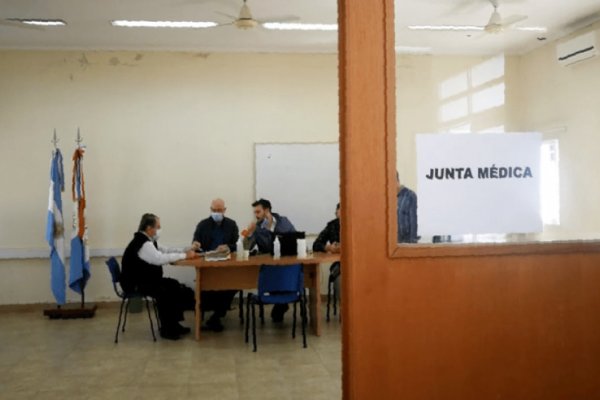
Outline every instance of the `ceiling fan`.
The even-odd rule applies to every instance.
[[[531,27],[515,27],[516,24],[525,20],[529,17],[521,15],[513,15],[506,18],[502,17],[499,11],[500,4],[500,0],[486,0],[492,5],[493,9],[492,13],[486,25],[481,26],[465,25],[447,25],[409,26],[409,29],[416,30],[447,31],[482,31],[487,34],[497,34],[502,33],[508,30],[515,29],[520,30],[545,31],[545,28]]]
[[[486,33],[496,34],[504,32],[506,30],[512,28],[516,24],[527,19],[527,16],[517,15],[513,15],[507,18],[503,19],[498,10],[499,6],[499,0],[489,0],[494,9],[487,25],[483,28]]]
[[[235,16],[217,11],[217,13],[230,19],[230,22],[217,25],[216,27],[233,25],[240,29],[251,29],[265,23],[274,22],[289,22],[298,21],[300,17],[294,16],[283,16],[264,19],[255,19],[252,14],[250,8],[247,3],[247,0],[243,0],[242,6],[238,16]]]

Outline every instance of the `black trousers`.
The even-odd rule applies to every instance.
[[[152,282],[148,282],[139,285],[139,289],[142,294],[150,296],[156,299],[159,317],[162,328],[168,330],[184,319],[183,311],[186,309],[186,304],[190,302],[186,297],[186,293],[183,289],[182,285],[176,280],[171,278],[162,278]]]
[[[233,299],[238,291],[232,290],[224,290],[220,291],[201,291],[201,307],[203,312],[210,311],[214,311],[214,312],[211,318],[221,318],[225,317],[226,313],[230,309]]]

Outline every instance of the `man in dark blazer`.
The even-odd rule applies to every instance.
[[[204,251],[225,250],[235,251],[237,242],[239,235],[239,230],[235,221],[226,217],[225,216],[226,209],[224,200],[218,198],[212,201],[210,206],[211,216],[198,223],[193,236],[193,246]],[[201,294],[201,302],[203,310],[211,310],[215,312],[206,323],[203,329],[219,332],[224,329],[221,320],[226,314],[237,291],[233,290],[227,290],[225,291],[203,291]]]

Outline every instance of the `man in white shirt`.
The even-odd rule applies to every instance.
[[[161,337],[172,340],[178,340],[182,334],[189,333],[190,329],[179,324],[183,319],[183,313],[186,300],[180,283],[173,279],[163,277],[163,265],[186,259],[196,258],[197,256],[193,248],[187,251],[179,250],[165,249],[158,246],[157,241],[159,237],[161,227],[159,218],[153,214],[143,214],[138,231],[126,249],[122,260],[123,268],[120,282],[124,292],[135,292],[150,296],[156,299],[159,316],[161,323]]]

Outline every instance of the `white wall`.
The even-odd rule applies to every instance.
[[[44,235],[51,133],[56,126],[67,160],[73,150],[76,127],[80,125],[88,150],[85,164],[91,249],[121,249],[127,244],[142,212],[153,211],[162,217],[164,245],[184,245],[189,243],[196,222],[207,215],[210,199],[219,195],[227,199],[229,215],[244,225],[250,220],[254,170],[253,143],[336,141],[338,137],[337,57],[333,55],[283,55],[92,52],[6,52],[0,52],[0,184],[3,189],[0,199],[0,252],[34,249],[45,251]],[[506,57],[504,75],[468,93],[502,82],[507,86],[503,106],[449,121],[440,120],[440,107],[456,98],[440,99],[440,84],[487,61],[491,57],[429,56],[401,56],[398,60],[398,169],[405,184],[416,187],[414,135],[423,132],[440,132],[468,122],[476,132],[504,124],[507,131],[544,130],[557,126],[568,126],[566,132],[546,135],[561,138],[561,165],[562,227],[547,229],[547,238],[593,238],[600,228],[600,214],[595,210],[600,189],[595,182],[600,135],[600,58],[566,69],[554,63],[554,42],[549,44],[527,55]],[[0,304],[50,302],[48,260],[0,260]],[[112,289],[102,258],[92,259],[92,275],[87,295],[92,302],[112,298]],[[191,284],[193,271],[168,267],[169,272]]]
[[[587,239],[600,239],[600,188],[598,174],[600,166],[600,57],[567,67],[560,66],[556,60],[555,44],[551,43],[525,56],[520,58],[519,103],[523,105],[515,115],[518,125],[524,130],[538,130],[545,133],[545,139],[558,139],[560,147],[560,209],[561,225],[547,227],[541,238],[548,240]],[[600,44],[600,22],[576,34],[578,35],[595,29]]]
[[[338,140],[337,56],[333,55],[214,55],[183,53],[67,52],[28,52],[0,51],[0,177],[0,251],[47,248],[44,239],[52,129],[57,128],[70,180],[70,158],[78,125],[88,148],[85,163],[90,248],[95,249],[122,249],[129,241],[142,213],[149,211],[161,216],[164,245],[182,246],[190,243],[196,222],[208,216],[210,199],[219,196],[226,200],[229,216],[245,226],[252,217],[250,204],[254,199],[254,142],[333,142]],[[0,260],[0,304],[52,301],[49,285],[47,260]],[[88,297],[92,301],[110,298],[112,290],[102,259],[94,259]],[[64,212],[69,215],[71,207],[67,202]],[[330,209],[331,204],[316,204]]]

